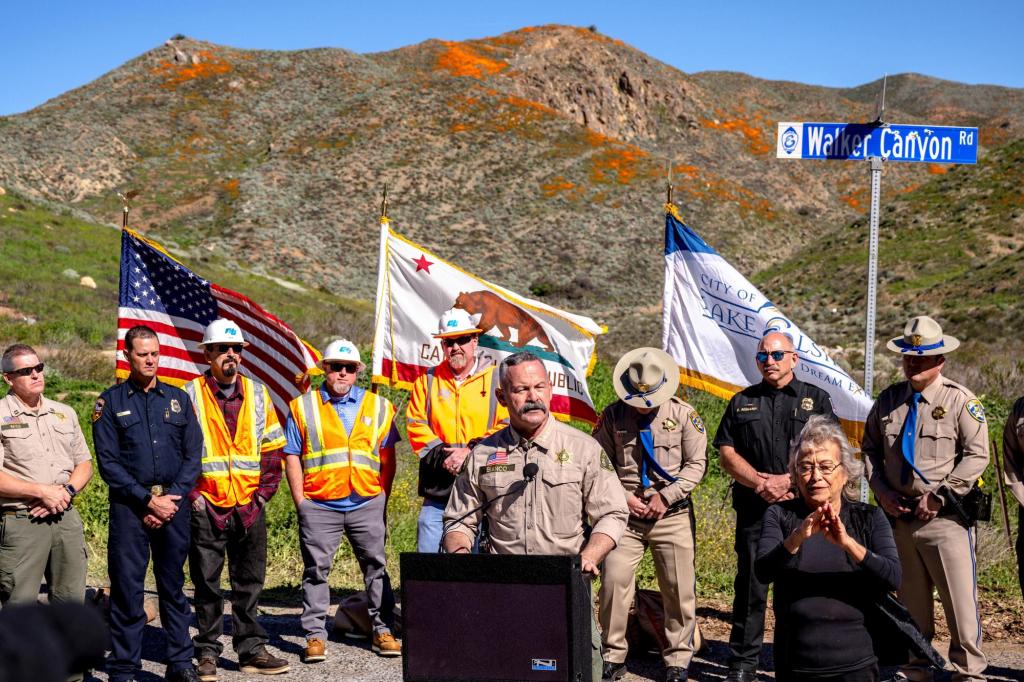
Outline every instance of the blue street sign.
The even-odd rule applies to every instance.
[[[918,125],[792,122],[780,122],[778,126],[777,157],[789,159],[861,159],[879,157],[889,161],[966,164],[977,163],[978,129],[974,127],[957,127]]]

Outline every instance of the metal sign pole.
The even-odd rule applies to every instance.
[[[884,160],[880,157],[869,157],[871,180],[871,200],[869,218],[869,255],[865,345],[864,350],[864,368],[863,389],[869,398],[873,397],[874,347],[876,328],[877,275],[881,174]],[[868,502],[869,490],[868,480],[865,475],[860,481],[860,500],[864,503]]]
[[[873,396],[873,377],[875,329],[876,317],[877,275],[880,199],[880,187],[883,159],[879,157],[869,158],[871,178],[871,199],[869,219],[870,229],[869,242],[868,282],[863,387],[869,397]]]

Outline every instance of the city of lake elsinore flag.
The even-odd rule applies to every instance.
[[[309,371],[317,371],[318,352],[300,339],[289,326],[243,295],[212,283],[196,274],[168,254],[160,245],[128,229],[122,231],[116,375],[120,379],[128,378],[130,368],[123,355],[125,334],[132,326],[145,325],[156,331],[161,346],[158,378],[177,387],[202,374],[208,366],[199,343],[203,339],[205,327],[218,317],[237,322],[249,344],[243,351],[242,372],[266,385],[280,415],[286,415],[289,401],[309,388]]]
[[[440,342],[433,337],[442,313],[453,307],[464,308],[483,331],[478,347],[493,357],[496,363],[511,354],[524,350],[532,352],[543,361],[552,385],[551,413],[561,419],[578,419],[592,424],[597,420],[586,379],[595,361],[596,337],[606,330],[589,318],[569,313],[521,296],[466,272],[394,232],[385,219],[381,226],[381,249],[378,281],[373,359],[373,382],[408,389],[416,378],[443,359]]]
[[[759,340],[769,332],[783,332],[791,337],[799,354],[795,377],[828,391],[836,413],[852,443],[859,444],[872,401],[858,384],[788,317],[688,226],[680,219],[675,205],[666,205],[665,246],[665,281],[663,301],[663,347],[679,364],[682,383],[727,399],[744,388],[762,380],[754,359]]]

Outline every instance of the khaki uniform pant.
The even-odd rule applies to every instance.
[[[78,510],[71,508],[57,517],[32,518],[27,511],[0,514],[0,604],[13,603],[33,603],[37,601],[40,587],[45,576],[51,602],[83,602],[85,594],[87,562],[83,525]]]
[[[967,529],[953,518],[937,517],[928,522],[895,520],[894,534],[902,567],[902,583],[898,594],[926,637],[930,640],[934,635],[933,588],[937,589],[949,627],[951,640],[948,658],[954,669],[953,680],[983,680],[987,661],[981,650],[982,635],[977,596],[975,529]],[[910,665],[902,669],[909,679],[918,682],[930,680],[933,673],[924,660],[912,659]]]
[[[691,509],[651,523],[632,519],[617,546],[606,558],[602,578],[599,614],[606,660],[613,663],[625,663],[628,647],[626,637],[628,612],[635,594],[635,572],[647,546],[651,549],[665,613],[665,633],[668,644],[662,655],[666,666],[688,667],[695,649],[696,610],[694,559],[694,524]]]

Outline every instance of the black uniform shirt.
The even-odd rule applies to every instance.
[[[827,392],[813,385],[794,379],[781,389],[777,389],[762,381],[734,395],[726,409],[717,431],[714,446],[719,449],[724,445],[731,446],[758,471],[774,474],[787,473],[790,444],[799,434],[809,417],[815,414],[823,414],[835,418],[831,401]],[[769,505],[750,488],[736,483],[733,487],[733,506],[737,511],[759,518]]]
[[[93,414],[93,437],[100,474],[109,487],[112,498],[126,502],[147,503],[152,485],[161,485],[166,494],[187,496],[194,486],[201,469],[203,436],[188,395],[183,390],[158,381],[147,393],[129,380],[105,390],[97,401]]]

